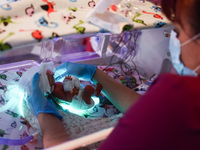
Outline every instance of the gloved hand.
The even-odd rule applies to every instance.
[[[66,73],[65,71],[65,75],[73,75],[79,78],[81,78],[85,80],[91,81],[92,78],[96,70],[97,66],[93,65],[85,64],[74,63],[68,62],[66,62],[56,67],[56,73],[60,71],[58,70],[62,70],[65,69]]]
[[[64,118],[58,113],[54,104],[52,100],[51,99],[47,99],[44,95],[44,93],[42,93],[40,87],[39,88],[40,77],[39,73],[36,73],[33,78],[32,85],[32,93],[30,97],[29,96],[28,101],[30,105],[31,106],[33,111],[37,118],[39,113],[48,113],[52,114],[56,116],[60,119]]]

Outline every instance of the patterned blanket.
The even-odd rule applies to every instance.
[[[89,33],[99,33],[102,27],[98,27],[93,25],[86,22],[86,18],[87,14],[93,10],[99,1],[100,0],[58,0],[60,1],[44,0],[3,0],[7,2],[0,3],[0,52],[8,50],[16,47],[30,44],[39,42],[45,39],[53,38],[53,37],[74,35],[78,36]],[[111,5],[107,10],[127,18],[134,24],[134,28],[159,28],[169,23],[165,16],[163,16],[160,6],[155,5],[147,1],[141,0],[128,1],[122,0],[121,4],[117,5]]]

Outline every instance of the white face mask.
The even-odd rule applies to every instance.
[[[200,37],[200,33],[196,35],[190,39],[181,44],[180,43],[179,39],[176,37],[177,33],[173,30],[172,30],[170,38],[169,47],[170,52],[172,61],[172,63],[174,67],[179,74],[180,75],[199,76],[198,75],[196,72],[199,68],[200,70],[200,65],[198,66],[193,70],[192,70],[189,68],[188,68],[181,62],[180,57],[181,51],[181,47],[182,47],[195,40],[199,37]]]

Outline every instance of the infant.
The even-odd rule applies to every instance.
[[[82,110],[92,108],[90,107],[94,106],[94,102],[91,97],[94,96],[98,97],[99,96],[102,89],[102,85],[98,83],[96,87],[94,87],[91,85],[85,85],[81,84],[79,79],[75,76],[72,76],[68,75],[64,78],[63,82],[55,82],[55,80],[53,76],[54,74],[52,71],[48,70],[47,70],[46,74],[48,78],[49,84],[51,88],[51,95],[59,99],[71,104],[69,105],[77,109],[81,109]]]

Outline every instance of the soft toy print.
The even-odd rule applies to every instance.
[[[162,12],[161,7],[155,6],[150,7],[153,9],[154,9],[155,12]]]
[[[6,26],[11,23],[15,23],[10,19],[13,19],[9,16],[7,16],[7,18],[3,16],[1,16],[0,21],[0,26],[2,23],[5,27]]]
[[[38,40],[39,43],[44,37],[42,34],[42,31],[38,30],[31,29],[29,30],[30,29],[25,30],[22,29],[18,31],[21,32],[25,32],[29,31],[27,32],[32,31],[32,33],[31,34],[34,39]]]
[[[75,12],[79,9],[76,7],[73,8],[69,7],[68,10]]]
[[[60,37],[56,32],[52,32],[51,37],[48,38],[50,39],[54,39],[52,38]]]
[[[85,27],[79,25],[85,24],[84,23],[84,21],[80,20],[79,19],[79,23],[78,23],[73,26],[74,30],[75,28],[77,32],[83,34],[85,33]]]
[[[13,117],[14,118],[16,118],[20,115],[10,110],[7,110],[5,113]]]
[[[12,8],[8,3],[6,4],[0,5],[0,8],[4,10],[8,11],[12,9]]]
[[[167,24],[167,23],[159,21],[156,21],[154,24],[155,28],[159,28],[162,27]]]
[[[28,135],[26,131],[24,131],[20,136],[20,138],[24,138],[28,137]]]
[[[98,83],[96,87],[94,87],[91,85],[85,85],[81,84],[80,80],[75,76],[73,76],[67,75],[62,82],[55,82],[54,76],[53,78],[54,73],[48,70],[47,73],[46,72],[48,78],[49,84],[51,88],[51,95],[59,99],[67,102],[70,103],[71,106],[76,108],[77,109],[82,109],[80,110],[87,109],[88,109],[94,106],[94,101],[90,98],[93,96],[99,96],[102,89],[102,85]]]
[[[92,8],[93,8],[97,5],[96,4],[94,0],[92,0],[88,2],[88,6]]]
[[[0,90],[3,90],[4,92],[4,94],[7,90],[7,86],[2,84],[0,81]],[[1,101],[1,97],[0,99]],[[1,73],[0,75],[1,76]],[[6,77],[7,77],[7,76],[6,75]],[[0,78],[1,80],[1,77]]]
[[[25,11],[26,15],[29,15],[27,16],[32,17],[32,15],[33,15],[35,11],[33,5],[31,3],[31,6],[26,8]]]
[[[161,15],[149,12],[143,10],[142,12],[146,14],[153,14],[153,17],[159,19],[163,19],[163,17]]]
[[[49,2],[48,0],[43,0],[41,1],[48,3],[46,5],[42,5],[41,8],[46,11],[47,11],[47,15],[49,18],[49,14],[53,12],[57,12],[58,11],[54,10],[54,5],[56,5],[55,2],[51,1],[53,2]]]
[[[43,26],[49,28],[56,28],[58,25],[58,23],[54,22],[50,22],[45,19],[43,15],[38,21],[35,21],[35,23],[36,23],[38,27]]]
[[[12,32],[10,33],[5,37],[0,40],[0,51],[3,51],[11,49],[12,47],[8,42],[4,42],[6,39],[15,34]],[[0,77],[1,79],[1,75]]]
[[[142,14],[138,12],[137,11],[135,15],[132,19],[132,21],[138,23],[142,24],[146,26],[147,26],[147,25],[144,21],[140,19],[135,19],[141,15]]]
[[[8,101],[9,100],[5,100],[1,95],[0,97],[0,103],[1,105],[5,105]],[[1,87],[0,86],[0,88],[1,88]]]
[[[71,22],[71,19],[75,19],[76,17],[71,14],[73,13],[69,13],[69,14],[70,15],[66,16],[62,14],[62,20],[64,20],[66,24],[68,24],[70,20]]]
[[[88,2],[88,6],[92,8],[93,8],[97,5],[96,4],[94,0],[92,0]]]
[[[4,135],[10,135],[4,131],[6,130],[4,130],[0,129],[0,137],[4,137]]]

